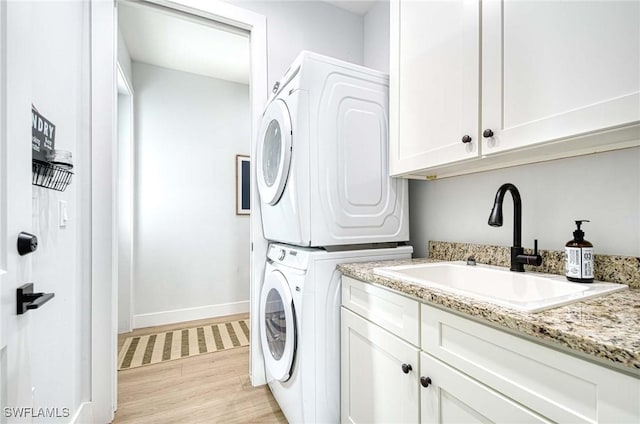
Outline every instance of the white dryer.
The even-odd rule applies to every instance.
[[[388,75],[371,69],[308,52],[302,52],[282,78],[281,85],[265,110],[262,121],[256,160],[257,182],[260,195],[263,229],[266,239],[301,246],[326,246],[405,241],[409,240],[408,221],[408,186],[406,180],[390,178],[388,164]]]
[[[341,275],[336,268],[339,263],[373,261],[411,258],[412,247],[407,246],[392,248],[330,252],[320,249],[288,246],[284,244],[271,244],[268,250],[264,281],[260,303],[260,338],[265,361],[267,381],[276,400],[290,423],[338,423],[340,418],[340,331]]]

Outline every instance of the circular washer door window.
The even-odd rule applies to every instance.
[[[267,108],[263,117],[260,133],[260,142],[257,153],[257,176],[258,188],[262,202],[271,205],[276,205],[282,195],[287,180],[290,166],[292,139],[291,128],[291,120],[285,102],[279,99],[272,102]]]
[[[286,381],[290,378],[296,351],[296,319],[292,296],[286,279],[280,271],[272,271],[266,275],[261,296],[260,310],[261,342],[266,365],[270,375],[277,380]]]

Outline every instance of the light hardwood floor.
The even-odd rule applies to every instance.
[[[267,386],[252,387],[248,376],[249,346],[191,357],[122,371],[118,371],[118,409],[116,413],[114,423],[119,424],[132,423],[190,423],[287,423],[278,405],[272,396]],[[133,335],[143,335],[157,332],[247,318],[245,314],[214,319],[147,328],[120,335],[118,339],[118,350],[122,345],[126,337]]]

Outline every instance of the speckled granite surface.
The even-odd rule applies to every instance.
[[[425,258],[391,261],[343,264],[337,267],[347,276],[395,290],[428,303],[436,304],[507,329],[521,333],[562,348],[568,348],[575,352],[587,355],[600,362],[617,368],[640,377],[640,290],[632,289],[536,313],[524,313],[511,310],[480,301],[434,289],[429,289],[416,285],[375,275],[372,270],[377,267],[432,262],[438,260]]]
[[[437,241],[429,241],[429,258],[450,261],[465,260],[473,255],[477,263],[510,267],[510,248],[508,247]],[[631,288],[640,289],[640,258],[635,257],[602,255],[596,254],[594,261],[595,280],[627,284]],[[526,271],[531,271],[561,275],[565,275],[565,256],[564,251],[554,251],[540,250],[539,252],[543,259],[542,265],[538,267],[525,265]],[[533,249],[525,249],[525,253],[533,253]]]

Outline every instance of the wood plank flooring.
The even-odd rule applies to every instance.
[[[114,424],[173,423],[283,423],[287,422],[267,386],[252,387],[248,376],[249,362],[249,346],[176,360],[118,372],[118,409],[115,416]],[[157,332],[247,318],[248,314],[244,314],[212,319],[140,329],[130,333],[121,334],[118,339],[118,350],[122,345],[126,337],[143,335]]]

